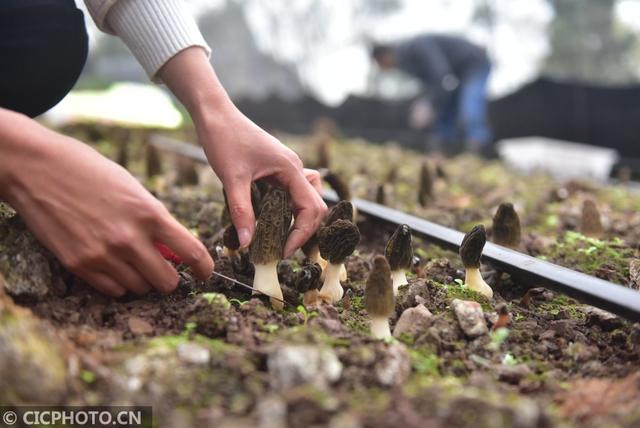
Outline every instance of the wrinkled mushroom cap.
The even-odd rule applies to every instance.
[[[240,244],[235,226],[231,224],[224,230],[223,237],[223,245],[227,248],[231,250],[237,250],[240,248]]]
[[[365,308],[370,316],[387,318],[391,316],[395,307],[390,267],[385,257],[378,255],[373,259],[373,267],[367,279],[364,297],[364,302]]]
[[[395,231],[388,242],[385,251],[385,256],[390,266],[391,270],[408,269],[411,267],[413,256],[411,230],[409,226],[405,224],[401,224]]]
[[[484,246],[486,242],[486,232],[483,225],[477,225],[468,233],[464,237],[459,250],[459,253],[465,268],[480,268],[480,260]]]
[[[318,235],[316,231],[301,247],[301,249],[305,255],[305,256],[310,257],[311,257],[314,251],[318,246]]]
[[[420,174],[418,201],[421,206],[426,206],[433,193],[433,180],[432,176],[431,171],[427,162],[424,162],[421,167]]]
[[[333,264],[338,264],[343,263],[346,258],[354,251],[360,240],[360,234],[358,228],[351,222],[344,220],[336,220],[335,222],[320,229],[318,233],[319,247],[321,256]]]
[[[309,290],[315,289],[319,289],[321,285],[321,279],[322,268],[318,263],[312,262],[307,260],[301,270],[297,272],[294,283],[295,288],[299,293],[303,293]]]
[[[347,201],[352,199],[350,190],[348,184],[339,176],[335,172],[328,171],[324,177],[325,180],[336,193],[340,200],[347,200]]]
[[[511,203],[501,203],[493,219],[492,231],[493,237],[493,241],[497,244],[512,248],[516,248],[520,245],[521,235],[521,229],[519,217]]]
[[[353,206],[351,202],[344,200],[334,205],[329,212],[326,217],[325,224],[329,225],[333,223],[337,220],[346,220],[353,223]]]
[[[288,194],[284,190],[274,187],[267,193],[263,199],[263,203],[257,221],[255,233],[249,249],[250,259],[255,264],[266,264],[281,259],[284,247],[291,223],[292,217]]]

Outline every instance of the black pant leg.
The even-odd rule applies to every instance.
[[[83,13],[77,9],[73,0],[0,0],[0,107],[23,113],[32,117],[42,114],[60,101],[72,89],[78,78],[86,61],[88,48],[88,38],[85,26]]]

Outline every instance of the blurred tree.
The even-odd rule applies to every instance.
[[[626,83],[636,80],[638,67],[636,53],[638,42],[634,34],[616,19],[614,11],[616,0],[548,0],[555,11],[555,16],[550,27],[550,53],[545,62],[543,70],[547,75],[560,78],[605,84]]]

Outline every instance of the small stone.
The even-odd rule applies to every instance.
[[[361,428],[362,424],[359,418],[355,413],[342,412],[331,418],[328,425],[329,428]]]
[[[423,330],[427,321],[432,317],[432,313],[422,304],[415,307],[407,309],[402,313],[395,326],[393,333],[393,337],[400,337],[404,332],[414,336],[422,330]]]
[[[466,335],[473,338],[488,333],[488,330],[483,311],[481,306],[478,302],[472,301],[465,301],[458,299],[454,299],[451,304],[460,326]]]
[[[205,365],[209,363],[210,359],[210,353],[209,349],[195,343],[187,342],[179,345],[177,349],[178,357],[180,360],[186,363],[196,365]]]
[[[274,389],[282,391],[305,384],[310,384],[320,389],[327,389],[329,384],[338,380],[341,376],[343,367],[332,349],[305,345],[286,345],[275,349],[269,356],[267,362],[268,369],[271,379],[271,385]]]
[[[0,389],[0,402],[9,403],[49,404],[59,402],[65,397],[67,387],[66,383],[67,369],[66,362],[56,343],[60,340],[42,323],[28,315],[14,314],[0,310],[0,377],[2,385]]]
[[[558,336],[562,336],[573,337],[577,323],[572,320],[564,319],[562,320],[558,320],[551,322],[550,327],[553,331],[555,331]]]
[[[424,279],[418,279],[411,282],[409,286],[399,289],[399,293],[397,299],[398,306],[403,309],[414,307],[417,304],[424,304],[428,302],[429,298],[429,289]]]
[[[592,325],[596,325],[600,326],[603,330],[610,331],[616,328],[621,327],[623,323],[621,319],[615,315],[608,312],[595,307],[589,306],[583,306],[582,309],[586,316],[586,324],[590,326]]]
[[[517,385],[520,381],[528,376],[532,373],[528,366],[525,364],[520,364],[512,366],[502,364],[497,367],[496,372],[497,377],[499,381],[505,382],[510,384]]]
[[[135,316],[131,316],[127,322],[129,329],[132,333],[136,335],[151,334],[154,330],[152,325],[147,321],[139,317]]]
[[[400,385],[408,378],[411,370],[411,364],[407,353],[406,348],[403,344],[398,343],[388,346],[387,352],[378,361],[374,369],[378,382],[385,386]]]
[[[35,237],[26,227],[22,221],[16,216],[0,223],[0,268],[0,272],[4,277],[3,286],[8,294],[14,297],[40,300],[51,293],[61,295],[66,288],[61,274],[64,270],[53,254],[43,247]]]
[[[277,396],[266,396],[257,403],[256,410],[258,418],[258,426],[261,428],[283,428],[287,427],[287,403],[281,398]]]

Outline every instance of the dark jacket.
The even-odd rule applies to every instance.
[[[396,46],[395,53],[398,68],[412,75],[422,81],[429,90],[434,102],[438,103],[445,96],[456,88],[456,82],[461,82],[472,72],[489,66],[489,61],[485,49],[458,37],[442,35],[422,35],[403,42]]]

